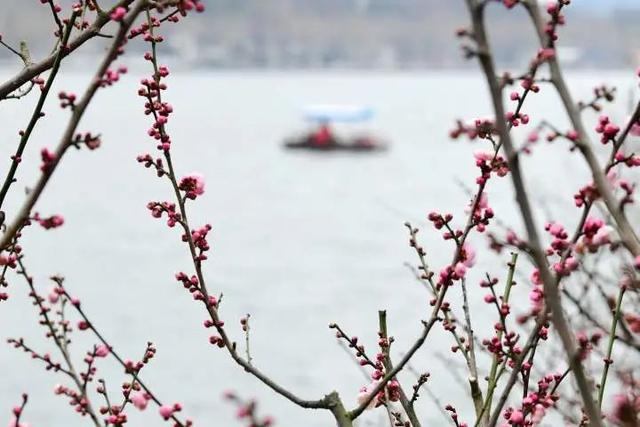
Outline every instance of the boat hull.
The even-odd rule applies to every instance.
[[[285,141],[283,146],[285,149],[296,150],[305,150],[323,152],[339,151],[348,152],[373,152],[386,150],[386,146],[378,141],[374,141],[370,139],[362,140],[358,139],[350,141],[339,141],[326,144],[318,144],[307,139],[305,140],[293,140]]]

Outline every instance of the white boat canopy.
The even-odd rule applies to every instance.
[[[326,104],[320,104],[316,105],[311,105],[304,107],[303,112],[304,118],[309,121],[326,122],[360,122],[370,120],[374,115],[374,111],[371,107],[363,105]]]

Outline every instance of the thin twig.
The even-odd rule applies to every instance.
[[[53,66],[57,55],[53,53],[39,62],[31,64],[22,69],[19,73],[0,85],[0,101],[9,97],[10,94],[28,82]],[[68,43],[68,48],[64,53],[65,57],[72,53],[89,40],[98,35],[103,27],[111,21],[109,15],[105,13],[98,13],[92,25]],[[113,7],[127,7],[132,4],[135,0],[121,0]]]
[[[616,340],[616,332],[617,326],[621,319],[622,303],[624,295],[627,287],[623,285],[620,288],[613,313],[612,320],[607,347],[607,352],[603,362],[604,362],[604,366],[599,386],[598,397],[598,406],[601,410],[603,400],[605,387],[610,366],[613,362],[612,355],[614,344]]]
[[[66,27],[61,39],[62,41],[55,58],[51,71],[43,88],[30,120],[26,128],[21,133],[21,138],[15,153],[12,158],[12,163],[8,171],[0,191],[0,211],[10,187],[15,180],[15,174],[21,161],[24,150],[35,126],[37,122],[42,116],[42,109],[58,72],[64,53],[67,48],[67,43],[69,39],[77,14],[73,13]]]
[[[67,150],[72,145],[72,141],[80,121],[101,84],[105,73],[109,67],[116,58],[129,29],[147,4],[147,0],[138,0],[129,13],[126,19],[122,21],[117,35],[85,92],[76,105],[62,137],[54,153],[55,157],[49,162],[13,221],[7,228],[0,241],[0,251],[6,249],[16,233],[30,215],[33,207],[36,203]],[[2,92],[0,88],[0,99]]]
[[[496,126],[505,151],[520,211],[527,233],[532,256],[538,269],[544,287],[546,308],[550,312],[553,323],[561,339],[587,413],[594,427],[602,427],[599,408],[595,405],[591,392],[591,386],[592,382],[582,366],[572,332],[566,320],[562,309],[560,293],[555,279],[551,274],[545,254],[541,246],[535,222],[522,175],[517,154],[506,124],[501,90],[497,82],[497,74],[491,54],[484,21],[484,7],[477,7],[471,1],[467,0],[467,4],[472,20],[474,38],[478,44],[478,57],[488,83],[496,120]]]

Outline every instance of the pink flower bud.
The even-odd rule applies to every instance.
[[[159,412],[163,419],[167,420],[173,415],[174,411],[174,407],[171,405],[163,405],[159,407]]]
[[[120,6],[116,8],[111,12],[110,17],[113,21],[122,21],[126,15],[127,11],[128,10],[124,7]]]
[[[141,391],[131,393],[130,399],[132,403],[137,409],[142,410],[146,409],[149,399],[146,393]],[[173,411],[170,406],[168,411],[163,411],[161,406],[161,415],[166,419],[172,415]]]
[[[96,357],[100,357],[103,358],[107,356],[110,352],[110,350],[108,346],[104,345],[99,345],[96,349],[95,353]]]

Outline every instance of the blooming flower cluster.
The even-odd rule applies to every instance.
[[[196,199],[197,196],[204,194],[204,190],[205,184],[204,177],[200,173],[194,172],[182,178],[179,183],[179,189],[185,192],[185,197],[189,199]]]
[[[486,182],[489,178],[492,172],[496,174],[497,176],[502,177],[506,176],[509,170],[505,159],[500,155],[486,151],[479,151],[473,154],[476,162],[476,166],[481,169],[481,176],[475,181],[479,184]]]
[[[147,209],[151,210],[151,215],[155,218],[162,218],[163,214],[167,214],[167,225],[170,227],[174,227],[181,219],[181,214],[176,211],[176,207],[175,203],[169,202],[149,202],[147,205]]]
[[[616,125],[611,122],[608,116],[603,115],[598,119],[598,124],[595,129],[596,132],[602,135],[601,138],[601,143],[606,144],[611,141],[615,140],[615,138],[621,129]]]

